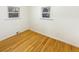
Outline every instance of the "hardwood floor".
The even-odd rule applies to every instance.
[[[17,35],[11,37],[5,40],[1,41],[0,42],[0,51],[3,52],[78,52],[79,50],[79,48],[73,46],[65,43],[52,38],[47,37],[38,33],[34,32],[30,30],[26,30],[28,31],[25,31]]]

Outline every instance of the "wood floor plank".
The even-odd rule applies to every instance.
[[[49,38],[45,45],[41,51],[43,52],[43,51],[47,52],[54,51],[55,45],[56,40],[53,40],[53,41],[50,39]]]
[[[2,51],[7,51],[8,49],[11,50],[11,45],[13,48],[13,44],[14,45],[18,46],[16,45],[21,42],[22,39],[22,42],[24,37],[25,39],[25,37],[30,35],[34,32],[28,31],[27,30],[25,34],[25,31],[21,36],[21,34],[17,36],[17,35],[9,38],[2,41],[1,40],[0,47],[1,45],[0,50],[0,51],[4,50]]]
[[[17,38],[20,40],[20,41],[6,49],[3,51],[12,51],[22,44],[23,43],[29,40],[35,33],[29,33],[31,34],[27,35],[26,34],[27,38],[23,37],[25,36]]]
[[[48,37],[35,32],[30,30],[28,30],[21,33],[18,33],[18,34],[6,39],[2,41],[0,41],[0,51],[3,52],[79,52],[79,48],[71,45],[57,40],[58,39],[50,38]]]

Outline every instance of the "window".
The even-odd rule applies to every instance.
[[[11,18],[19,18],[20,8],[18,7],[9,6],[8,9],[8,17]]]
[[[50,7],[42,7],[42,18],[50,18]]]

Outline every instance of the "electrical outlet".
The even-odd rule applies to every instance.
[[[16,32],[17,37],[19,34],[19,32]]]

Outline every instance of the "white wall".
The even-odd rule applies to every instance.
[[[79,31],[78,33],[79,29],[79,7],[63,7],[65,6],[61,7],[59,6],[53,7],[52,8],[52,12],[53,18],[52,16],[53,20],[46,20],[40,19],[41,17],[41,7],[38,6],[34,7],[25,7],[21,6],[20,8],[21,8],[20,18],[14,19],[8,19],[7,11],[7,7],[2,7],[4,6],[0,7],[0,40],[2,40],[10,36],[15,35],[17,31],[21,32],[30,28],[31,29],[38,32],[53,38],[56,38],[62,41],[64,41],[68,43],[79,47]]]
[[[2,40],[10,36],[15,35],[17,31],[21,32],[28,29],[29,25],[28,24],[28,7],[25,7],[21,6],[20,9],[20,18],[13,19],[9,19],[8,16],[7,10],[8,12],[7,7],[8,6],[0,6],[0,40]]]
[[[56,38],[60,40],[68,43],[79,47],[79,7],[75,6],[75,7],[70,6],[72,7],[63,6],[59,7],[61,6],[52,7],[52,10],[53,20],[46,20],[40,19],[41,17],[41,12],[40,14],[41,10],[41,7],[35,6],[37,7],[31,7],[30,10],[31,8],[31,13],[33,13],[29,16],[31,16],[30,19],[30,28],[33,30],[48,36]]]

